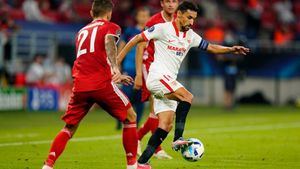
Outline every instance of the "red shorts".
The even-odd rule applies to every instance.
[[[93,91],[81,92],[72,92],[71,98],[69,102],[67,110],[62,118],[67,124],[76,125],[82,120],[94,103],[96,103],[100,106],[112,116],[121,121],[125,121],[127,117],[127,111],[131,106],[128,98],[115,84],[111,83],[107,83],[105,87],[101,89]]]
[[[151,95],[150,91],[147,89],[146,82],[149,72],[150,64],[152,63],[143,63],[142,67],[143,77],[143,81],[141,89],[141,101],[144,102],[148,100],[149,100],[149,98]]]

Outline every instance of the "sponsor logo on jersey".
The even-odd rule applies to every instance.
[[[174,51],[181,52],[186,52],[186,49],[185,48],[181,48],[168,45],[167,49]]]

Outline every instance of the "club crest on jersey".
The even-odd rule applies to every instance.
[[[153,32],[155,29],[155,27],[153,26],[149,28],[148,31],[149,32]]]

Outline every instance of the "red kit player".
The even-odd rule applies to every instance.
[[[73,136],[80,122],[88,112],[94,103],[99,105],[113,117],[123,122],[124,126],[123,131],[123,145],[125,150],[127,161],[127,169],[137,169],[137,164],[136,160],[137,146],[136,115],[128,99],[118,88],[115,84],[119,82],[125,83],[130,83],[132,79],[127,76],[121,75],[117,65],[116,58],[117,54],[116,41],[118,40],[121,30],[119,26],[109,21],[111,18],[113,3],[109,0],[94,0],[92,7],[91,14],[94,20],[89,24],[81,29],[78,33],[76,43],[77,58],[74,64],[72,75],[74,79],[74,83],[73,92],[66,113],[62,118],[66,124],[64,128],[57,135],[52,143],[48,157],[45,162],[43,169],[52,169],[56,161],[63,151],[67,143]]]
[[[137,45],[136,58],[136,74],[134,86],[135,89],[142,89],[142,101],[146,101],[149,100],[150,106],[150,114],[143,126],[138,130],[138,137],[139,143],[138,150],[138,154],[141,155],[140,142],[145,135],[150,131],[153,133],[158,127],[158,117],[154,114],[153,105],[153,99],[151,95],[146,86],[146,80],[148,76],[150,66],[154,59],[154,44],[153,39],[147,43],[143,42]],[[150,18],[146,24],[145,30],[159,23],[169,22],[174,20],[176,16],[175,12],[178,6],[179,2],[178,0],[160,0],[160,3],[163,10],[160,12],[155,14]],[[156,150],[154,156],[160,159],[172,159],[171,155],[170,157],[160,146]],[[124,58],[117,58],[121,62]]]

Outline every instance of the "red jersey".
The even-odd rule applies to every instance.
[[[109,85],[112,78],[111,71],[111,67],[109,62],[107,56],[105,48],[105,35],[110,34],[119,38],[121,30],[119,26],[111,22],[103,20],[95,20],[80,30],[77,35],[76,42],[76,48],[77,58],[74,63],[72,71],[72,75],[74,79],[74,85],[73,90],[74,92],[91,91],[100,89],[104,88],[108,81]]]
[[[149,41],[145,50],[143,57],[143,63],[147,65],[150,65],[154,60],[154,41],[152,40],[150,41]],[[154,15],[150,18],[146,24],[146,29],[147,29],[155,25],[156,24],[167,22],[169,22],[163,17],[163,13],[162,11]],[[174,13],[174,18],[176,17]]]

